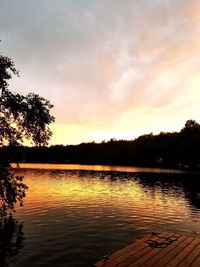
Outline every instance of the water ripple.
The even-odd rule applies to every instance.
[[[24,223],[23,229],[25,238],[24,245],[19,254],[9,258],[9,267],[24,267],[55,266],[59,267],[66,266],[89,266],[104,255],[112,252],[126,245],[147,233],[157,230],[164,230],[195,235],[200,235],[199,218],[200,220],[199,200],[196,193],[180,179],[176,183],[167,177],[160,177],[158,173],[147,177],[148,175],[120,172],[79,171],[81,170],[69,171],[31,170],[25,170],[25,182],[30,188],[23,208],[17,209],[16,217]]]

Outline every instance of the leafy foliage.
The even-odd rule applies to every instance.
[[[4,90],[1,94],[0,104],[1,108],[0,117],[0,145],[16,145],[23,142],[25,139],[34,141],[33,142],[37,145],[41,144],[46,145],[52,134],[52,133],[48,127],[49,124],[54,121],[54,117],[49,114],[49,110],[53,107],[50,102],[46,100],[38,95],[31,93],[26,96],[11,93],[9,90]]]
[[[26,195],[25,191],[29,188],[22,182],[23,180],[23,176],[18,175],[14,175],[10,172],[8,167],[2,166],[0,166],[0,215],[1,217],[7,215],[7,211],[14,211],[14,207],[17,202],[18,202],[20,206],[23,206],[23,199]]]
[[[50,115],[49,111],[53,107],[48,100],[45,99],[36,94],[31,93],[26,96],[21,95],[16,93],[12,93],[8,88],[8,81],[12,76],[11,74],[18,74],[18,73],[14,66],[14,63],[7,57],[0,55],[0,146],[9,144],[14,145],[21,143],[26,139],[31,140],[34,144],[39,145],[46,145],[52,134],[48,126],[48,125],[54,121],[54,117]]]
[[[11,59],[0,54],[0,147],[11,145],[12,147],[22,145],[25,140],[29,140],[32,144],[39,145],[47,145],[52,133],[48,125],[54,121],[54,117],[50,114],[50,110],[53,106],[49,101],[32,92],[26,96],[16,93],[11,92],[8,88],[9,84],[8,82],[12,77],[12,75],[19,75]],[[23,204],[23,200],[27,186],[23,184],[23,176],[16,176],[11,173],[9,169],[9,163],[10,158],[0,157],[0,215],[2,216],[6,215],[8,210],[13,211],[16,203]]]

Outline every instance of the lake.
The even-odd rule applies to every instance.
[[[125,246],[144,235],[153,231],[166,230],[178,233],[184,233],[200,237],[200,196],[199,175],[193,175],[178,171],[144,168],[99,166],[63,165],[25,165],[15,172],[25,175],[24,181],[29,187],[23,207],[16,209],[15,217],[16,221],[15,225],[10,228],[9,233],[8,238],[4,252],[1,256],[1,265],[12,267],[52,267],[90,266],[105,255],[113,252]]]

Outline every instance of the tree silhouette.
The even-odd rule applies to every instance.
[[[184,127],[181,131],[182,133],[191,134],[197,132],[195,133],[200,133],[200,124],[198,123],[194,120],[187,120]]]
[[[8,81],[12,78],[12,75],[19,75],[12,60],[11,59],[0,54],[0,147],[7,146],[18,146],[23,144],[25,140],[29,140],[33,144],[38,146],[47,145],[52,133],[48,125],[54,121],[54,117],[50,114],[50,110],[53,106],[49,101],[32,92],[26,96],[12,92],[8,89],[9,85]],[[0,216],[6,215],[8,210],[11,212],[18,201],[21,206],[23,204],[23,200],[27,186],[23,184],[23,176],[16,176],[11,173],[9,169],[9,156],[0,159]]]

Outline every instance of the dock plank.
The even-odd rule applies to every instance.
[[[180,252],[181,251],[188,245],[192,242],[193,238],[192,237],[188,237],[184,240],[177,246],[163,257],[153,265],[151,266],[153,267],[164,266],[168,266],[168,264],[173,258],[177,256]]]
[[[98,267],[104,266],[105,267],[114,267],[119,265],[120,263],[120,266],[123,266],[127,259],[136,254],[141,254],[146,247],[149,247],[147,242],[149,239],[153,239],[154,241],[158,241],[159,238],[157,236],[153,236],[150,234],[132,244],[118,252],[115,253],[108,257],[106,260],[104,259],[101,261],[96,263],[95,266]],[[159,234],[162,236],[169,234],[167,232],[163,232]]]
[[[177,266],[180,267],[190,266],[199,255],[200,257],[200,238],[197,239],[199,239],[199,243],[196,248],[192,250],[188,256]]]
[[[110,263],[115,261],[117,259],[124,256],[125,255],[130,251],[136,251],[140,244],[145,243],[150,237],[150,235],[147,235],[141,239],[137,240],[132,244],[131,244],[124,248],[110,255],[105,256],[104,259],[101,260],[96,263],[95,264],[96,267],[106,266],[107,267]]]
[[[149,266],[154,265],[152,264],[156,262],[162,257],[169,251],[176,247],[182,241],[184,237],[182,235],[182,240],[181,237],[178,235],[172,237],[176,237],[177,238],[177,242],[173,242],[168,246],[164,249],[163,248],[155,247],[154,249],[150,249],[149,252],[137,261],[132,264],[135,266],[141,266],[145,264],[145,265]],[[171,233],[168,233],[168,237],[171,237]],[[164,254],[162,253],[165,252]],[[131,264],[130,266],[132,266]]]
[[[190,266],[191,267],[199,267],[200,265],[200,255],[198,255],[194,260]]]
[[[106,266],[104,267],[116,266],[114,265],[119,264],[122,262],[131,255],[137,253],[144,248],[148,246],[148,244],[146,241],[150,239],[152,235],[150,234],[148,235],[147,235],[141,239],[137,240],[132,244],[126,247],[119,251],[112,254],[97,262],[95,265],[97,267]],[[163,235],[167,234],[167,232],[162,232],[161,235]],[[154,237],[154,240],[156,241],[159,239],[156,237]]]
[[[161,251],[155,256],[154,256],[147,261],[149,262],[146,262],[145,266],[148,267],[156,266],[162,257],[163,257],[176,247],[183,241],[187,238],[187,236],[181,235],[177,241],[177,242],[172,243],[172,244]],[[153,254],[153,249],[152,252]]]
[[[108,256],[94,264],[94,266],[99,267],[140,267],[138,266],[148,267],[200,267],[200,238],[177,234],[175,234],[168,232],[164,231],[157,234],[155,233],[147,235],[141,239],[118,251]]]
[[[125,266],[131,266],[129,267],[136,266],[141,266],[143,263],[143,261],[148,254],[152,251],[158,252],[164,248],[154,247],[153,249],[147,242],[147,246],[141,251],[140,252],[130,256],[125,262]],[[156,240],[159,243],[161,243],[165,240],[162,238],[167,238],[171,236],[171,234],[169,233],[164,233],[166,234],[158,235],[161,237]],[[152,238],[151,239],[152,241]]]
[[[194,238],[191,243],[182,250],[181,250],[179,254],[175,255],[177,256],[173,258],[168,264],[169,267],[171,267],[178,266],[181,262],[185,262],[183,263],[186,264],[186,259],[188,254],[193,250],[194,250],[197,245],[198,245],[199,241],[199,240]]]

